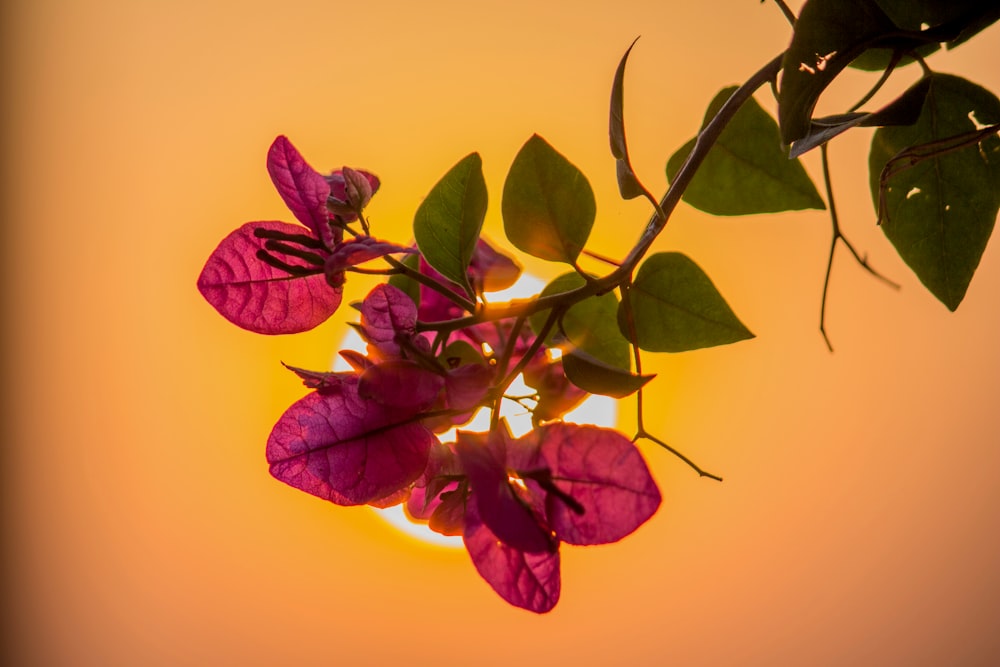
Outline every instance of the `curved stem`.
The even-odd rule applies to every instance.
[[[626,281],[665,226],[669,218],[698,169],[726,126],[743,104],[749,100],[757,89],[777,76],[780,71],[783,53],[775,57],[754,74],[734,92],[713,118],[698,135],[694,146],[661,200],[659,210],[654,213],[644,229],[638,241],[618,268],[605,276],[587,283],[573,290],[538,298],[527,302],[516,302],[480,308],[473,315],[448,321],[418,324],[417,329],[421,331],[454,330],[483,322],[528,315],[558,306],[566,308],[588,297],[608,292]]]
[[[456,293],[435,279],[407,266],[398,260],[387,255],[383,257],[387,263],[399,272],[416,281],[436,291],[472,314],[476,311],[476,304],[462,296]]]
[[[653,442],[665,449],[680,459],[699,474],[699,476],[709,478],[720,482],[724,481],[722,477],[706,471],[701,468],[696,464],[680,452],[669,445],[660,439],[644,431],[640,431],[633,440],[643,438]]]

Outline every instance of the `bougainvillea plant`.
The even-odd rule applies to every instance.
[[[825,304],[835,249],[840,240],[863,267],[880,278],[845,238],[837,220],[827,159],[828,141],[856,127],[875,127],[869,164],[874,207],[872,218],[931,293],[953,311],[961,303],[1000,210],[1000,100],[964,78],[932,71],[926,61],[936,49],[958,45],[1000,17],[996,3],[883,0],[808,0],[797,18],[779,1],[794,30],[789,47],[738,87],[723,89],[710,105],[701,132],[666,161],[669,190],[658,200],[640,181],[631,166],[623,122],[624,55],[612,83],[609,136],[622,198],[647,197],[654,211],[631,251],[621,260],[608,259],[586,245],[597,214],[594,193],[581,170],[537,134],[528,139],[513,160],[501,194],[505,237],[516,250],[569,268],[533,298],[497,304],[487,295],[512,285],[521,273],[516,257],[480,237],[488,203],[480,156],[470,153],[442,177],[414,213],[413,242],[391,242],[374,237],[365,211],[382,184],[373,173],[346,167],[325,174],[314,171],[286,137],[277,137],[267,153],[267,168],[276,189],[299,224],[276,221],[248,222],[226,237],[211,254],[197,282],[201,294],[226,320],[261,334],[290,334],[314,328],[339,310],[350,274],[357,272],[387,276],[359,302],[355,327],[367,345],[366,353],[343,350],[349,371],[291,369],[310,391],[278,418],[265,447],[271,474],[283,483],[339,505],[404,506],[410,516],[440,533],[461,536],[478,573],[510,604],[539,613],[552,610],[560,595],[560,546],[614,543],[633,532],[657,511],[662,497],[635,442],[648,439],[680,457],[700,475],[716,479],[644,427],[642,352],[677,352],[734,343],[753,337],[696,263],[682,253],[649,251],[681,199],[714,215],[743,215],[812,208],[829,209],[833,229],[819,326],[826,343]],[[636,398],[638,431],[630,438],[612,429],[563,422],[561,418],[590,394]],[[848,68],[883,72],[868,96],[841,115],[814,117],[813,109],[826,86]],[[898,69],[917,62],[923,74],[908,89],[873,112],[859,111]],[[531,411],[533,429],[514,438],[499,411],[507,398]],[[821,196],[798,157],[820,147],[826,197]],[[770,82],[778,121],[753,97]],[[488,430],[464,429],[479,410],[492,411]],[[600,276],[581,268],[581,254],[612,267]],[[510,396],[509,387],[520,376],[533,394]]]

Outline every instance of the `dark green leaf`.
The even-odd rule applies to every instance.
[[[538,135],[533,135],[523,146],[513,161],[504,186],[502,202],[502,212],[506,235],[514,246],[527,253],[542,259],[573,264],[586,243],[596,215],[596,204],[593,192],[586,178],[579,170]]]
[[[869,159],[871,191],[882,216],[882,230],[904,260],[929,290],[952,311],[961,303],[992,232],[1000,205],[1000,140],[994,134],[981,141],[963,141],[963,137],[976,137],[977,125],[990,125],[1000,122],[1000,101],[990,92],[964,79],[950,75],[930,74],[930,87],[918,122],[912,126],[883,128],[875,132]]]
[[[548,341],[567,349],[580,349],[604,363],[628,372],[630,368],[630,346],[627,339],[623,337],[616,324],[616,315],[618,308],[618,300],[613,291],[602,295],[589,297],[572,306],[562,317],[549,335]],[[569,273],[556,278],[543,289],[540,296],[547,296],[571,291],[585,284],[585,279],[576,273]],[[534,331],[540,331],[548,316],[548,310],[533,314],[529,321]]]
[[[732,343],[754,337],[733,312],[707,276],[694,262],[684,255],[675,252],[653,254],[641,265],[631,288],[628,293],[639,348],[653,352],[679,352]],[[622,333],[629,330],[624,306],[618,309],[618,323]]]
[[[437,183],[417,210],[414,221],[414,235],[417,245],[427,262],[442,275],[471,291],[468,284],[467,269],[476,245],[485,216],[487,205],[487,192],[482,170],[482,162],[478,153],[472,153],[461,160]]]
[[[860,126],[869,127],[903,125],[911,125],[917,121],[930,86],[930,79],[924,76],[895,100],[877,112],[869,113],[856,113],[813,119],[809,134],[805,137],[793,143],[789,155],[793,158],[797,157],[853,127]]]
[[[895,25],[903,31],[910,31],[928,41],[915,49],[921,57],[926,57],[940,48],[940,42],[946,42],[949,49],[961,44],[1000,18],[1000,3],[977,0],[952,0],[945,2],[938,0],[877,0],[880,7]],[[881,48],[867,50],[851,63],[852,67],[864,70],[875,71],[885,69],[893,57],[894,49]],[[915,62],[914,58],[904,57],[899,62],[900,66]]]
[[[625,199],[630,199],[643,195],[643,190],[631,166],[625,135],[623,111],[623,97],[624,75],[627,60],[630,52],[638,38],[636,38],[624,54],[617,68],[613,83],[609,119],[609,132],[612,155],[616,158],[616,170],[620,194]]]
[[[420,286],[418,282],[403,274],[394,274],[389,277],[389,284],[399,289],[408,295],[412,299],[415,304],[419,306],[420,300]],[[416,254],[407,254],[398,261],[415,271],[419,271],[419,263],[420,255]]]
[[[607,364],[579,349],[573,349],[562,355],[563,369],[567,378],[577,387],[591,393],[619,398],[623,398],[635,392],[652,379],[655,375],[635,375],[618,367]]]
[[[782,141],[789,144],[807,135],[814,107],[822,91],[845,67],[864,51],[897,32],[896,27],[874,0],[808,0],[802,9],[795,25],[792,41],[784,56],[779,98],[778,112]]]
[[[752,97],[740,108],[711,149],[683,195],[684,202],[715,215],[739,215],[825,207],[823,200],[799,161],[789,160],[783,151],[777,125],[771,117]],[[667,177],[671,182],[696,142],[692,140],[671,156],[667,166]],[[703,127],[713,118],[736,88],[722,89],[712,102],[705,117]]]

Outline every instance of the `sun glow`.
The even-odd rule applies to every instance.
[[[463,547],[462,537],[442,535],[431,530],[425,523],[413,519],[407,514],[404,503],[383,509],[371,508],[379,516],[406,534],[428,544],[453,548]],[[609,397],[593,395],[562,417],[564,422],[583,423],[606,427],[614,427],[617,416],[617,406],[615,400]],[[520,437],[532,430],[531,412],[517,401],[504,399],[501,403],[500,416],[505,418],[514,437]],[[503,291],[491,293],[492,300],[499,301],[531,297],[539,293],[544,286],[542,280],[523,274],[515,285]],[[489,431],[491,414],[487,408],[479,409],[471,420],[460,428],[464,431],[481,432]],[[337,349],[365,352],[366,344],[355,330],[349,328]],[[518,377],[511,383],[507,393],[513,396],[525,396],[535,392]],[[335,371],[350,371],[350,366],[338,354],[332,366]],[[438,436],[442,442],[454,442],[458,429],[454,428]],[[548,352],[558,359],[559,350],[550,348]],[[513,483],[523,485],[523,480],[512,478]]]

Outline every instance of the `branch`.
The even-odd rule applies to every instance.
[[[860,256],[854,247],[843,234],[840,228],[838,216],[832,188],[828,158],[828,144],[824,143],[821,147],[822,164],[824,179],[832,226],[832,236],[823,286],[819,329],[829,351],[833,353],[833,347],[825,328],[825,319],[829,285],[837,242],[842,241],[858,263],[872,275],[898,291],[900,285],[892,281],[877,271],[868,264],[867,258]]]
[[[525,316],[558,306],[568,307],[591,296],[608,292],[626,281],[664,227],[698,169],[726,126],[743,104],[751,98],[754,92],[764,84],[774,80],[781,70],[783,52],[767,63],[734,92],[712,120],[699,132],[694,146],[661,200],[659,210],[653,214],[636,244],[619,267],[604,277],[589,282],[573,290],[538,298],[528,302],[516,302],[479,308],[473,315],[448,321],[417,324],[417,331],[446,331],[458,329],[489,321]]]

